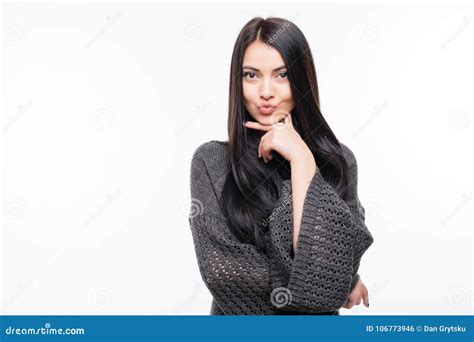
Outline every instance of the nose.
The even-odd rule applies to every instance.
[[[273,87],[271,83],[271,80],[267,79],[266,80],[264,79],[260,88],[260,97],[263,99],[268,100],[274,97],[274,91]]]

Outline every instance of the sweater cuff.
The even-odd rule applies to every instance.
[[[335,310],[342,307],[347,298],[349,288],[353,280],[354,268],[354,238],[353,223],[350,209],[337,193],[323,178],[318,168],[308,188],[303,206],[303,210],[297,246],[293,262],[293,266],[288,287],[292,290],[294,306],[323,310]]]
[[[303,206],[298,242],[295,255],[301,242],[306,242],[307,239],[316,239],[315,243],[319,245],[326,245],[330,242],[335,243],[347,251],[354,252],[355,245],[352,213],[350,207],[326,181],[323,177],[318,167],[308,187]],[[320,234],[327,235],[338,240],[328,240],[318,238]],[[341,243],[345,244],[342,247]]]
[[[351,284],[349,294],[353,290],[360,279],[360,277],[358,273],[357,273],[353,279]]]

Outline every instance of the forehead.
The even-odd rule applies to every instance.
[[[244,53],[243,61],[243,65],[249,65],[257,68],[261,70],[271,70],[285,64],[280,54],[277,49],[270,45],[266,44],[260,40],[256,40],[250,44],[247,48]]]

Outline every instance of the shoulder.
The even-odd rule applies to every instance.
[[[357,169],[357,161],[354,153],[353,152],[346,144],[339,142],[340,145],[345,158],[347,162],[349,167]]]
[[[225,141],[211,140],[200,144],[195,150],[193,154],[193,159],[196,158],[203,158],[211,156],[216,152],[220,152],[228,147],[228,142]]]
[[[206,174],[215,185],[218,191],[222,184],[223,179],[225,179],[224,175],[227,174],[230,167],[229,154],[229,143],[224,141],[210,140],[212,141],[205,142],[199,145],[193,153],[191,164],[191,176]]]
[[[206,208],[205,211],[213,216],[223,217],[222,211],[220,207],[219,200],[226,177],[224,177],[228,172],[229,168],[228,157],[228,143],[216,140],[212,140],[201,144],[197,147],[193,154],[191,164],[190,184],[191,188],[191,198],[203,208]]]
[[[226,157],[228,149],[228,142],[215,140],[211,140],[200,144],[195,150],[192,157],[192,165],[201,163],[208,164],[214,162],[222,162],[222,159]]]
[[[359,174],[357,161],[354,153],[348,146],[342,143],[340,143],[342,149],[348,166],[348,173],[349,181],[351,185],[351,189],[350,192],[352,197],[357,196],[358,176],[359,178],[358,172]]]

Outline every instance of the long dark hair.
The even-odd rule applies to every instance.
[[[242,123],[253,119],[244,106],[242,79],[242,66],[244,53],[249,44],[257,39],[277,49],[285,62],[295,107],[291,113],[294,126],[313,154],[316,162],[324,179],[334,188],[341,198],[345,199],[347,194],[348,168],[341,145],[324,118],[320,110],[318,86],[313,58],[308,44],[303,34],[297,26],[288,20],[272,17],[265,19],[257,17],[249,21],[240,32],[233,50],[230,74],[228,125],[229,151],[231,171],[227,175],[221,196],[221,202],[229,227],[241,242],[255,245],[259,251],[265,251],[265,235],[268,230],[268,219],[281,192],[282,180],[291,178],[290,165],[278,152],[273,151],[274,158],[266,164],[256,156],[259,139],[265,132],[244,127]]]

